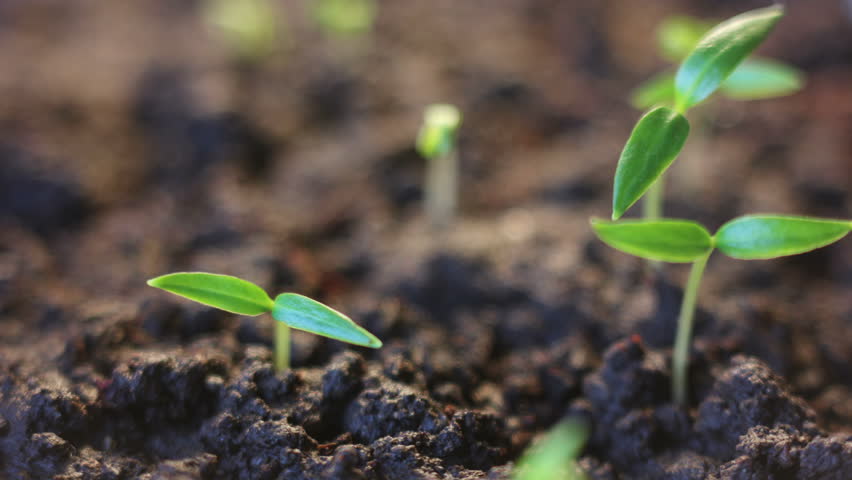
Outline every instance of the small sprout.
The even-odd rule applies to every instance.
[[[685,220],[646,220],[611,222],[592,219],[592,225],[598,237],[607,244],[621,251],[647,259],[671,262],[692,262],[692,268],[685,290],[679,318],[673,355],[672,384],[675,403],[686,404],[687,394],[687,376],[688,358],[696,299],[701,280],[707,261],[715,248],[733,258],[749,260],[766,259],[803,253],[826,246],[843,238],[852,230],[852,221],[776,215],[751,215],[737,218],[725,224],[712,237],[701,224]]]
[[[280,33],[280,25],[276,10],[271,0],[207,0],[205,16],[210,24],[220,29],[227,43],[237,57],[251,63],[256,62],[273,52],[279,39]]]
[[[689,123],[683,115],[665,107],[657,107],[643,116],[636,125],[621,154],[615,176],[612,219],[617,219],[645,193],[674,160],[682,148],[689,133]]]
[[[661,52],[667,58],[683,61],[676,73],[664,72],[643,83],[632,93],[630,101],[637,109],[656,107],[640,119],[622,153],[616,172],[612,219],[618,219],[632,205],[647,193],[643,207],[643,218],[656,219],[662,216],[664,174],[682,147],[686,137],[678,134],[671,137],[664,134],[655,135],[649,130],[669,126],[658,118],[656,125],[649,117],[662,106],[669,107],[681,115],[719,89],[724,95],[737,100],[762,99],[792,94],[803,86],[803,75],[792,67],[770,60],[746,58],[765,38],[785,11],[779,5],[744,13],[711,28],[704,22],[686,17],[675,17],[664,22],[658,31],[658,40]]]
[[[283,371],[289,368],[289,328],[295,328],[349,343],[372,348],[381,348],[382,342],[366,330],[356,324],[347,316],[315,300],[293,293],[284,293],[277,296],[273,301],[263,289],[253,283],[231,276],[198,272],[182,272],[169,274],[148,280],[149,285],[209,306],[241,315],[255,316],[264,313],[271,313],[276,322],[275,345],[275,366],[277,371]]]
[[[324,30],[334,35],[347,36],[364,34],[372,30],[377,12],[376,0],[312,0],[312,7],[313,18]]]
[[[446,227],[451,223],[456,211],[458,191],[458,156],[456,148],[456,134],[461,122],[461,113],[455,106],[446,104],[433,104],[425,110],[423,122],[416,141],[416,147],[419,153],[428,160],[427,173],[424,191],[427,215],[434,226],[441,228]]]
[[[512,480],[581,480],[586,478],[577,465],[576,460],[585,445],[588,435],[588,429],[585,423],[575,420],[565,420],[553,428],[540,440],[526,451],[518,462],[513,472]]]
[[[711,29],[699,42],[681,65],[675,77],[676,97],[676,110],[683,112],[702,101],[712,94],[735,69],[765,38],[784,14],[784,8],[778,5],[750,11],[734,17]]]

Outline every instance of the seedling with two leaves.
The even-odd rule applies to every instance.
[[[852,221],[776,215],[751,215],[737,218],[725,224],[712,236],[703,225],[687,220],[664,219],[656,220],[629,220],[618,222],[592,220],[593,228],[600,239],[612,247],[624,252],[650,260],[678,263],[692,263],[680,311],[673,355],[673,394],[676,402],[682,404],[687,400],[687,372],[694,314],[699,287],[709,257],[716,249],[733,258],[747,260],[768,259],[804,253],[836,242],[852,231]]]
[[[426,214],[434,228],[447,228],[452,222],[456,212],[458,200],[458,155],[456,147],[456,135],[462,119],[459,109],[450,104],[434,104],[427,107],[424,113],[423,123],[416,139],[416,149],[428,162],[424,189]]]
[[[686,404],[688,358],[696,299],[702,276],[711,253],[717,249],[734,258],[750,260],[774,258],[802,253],[831,244],[848,234],[852,226],[850,221],[776,215],[756,215],[740,217],[727,223],[712,236],[702,225],[686,220],[657,219],[653,215],[642,220],[612,221],[592,220],[593,228],[600,239],[614,248],[649,260],[692,264],[681,307],[673,355],[672,389],[675,403]],[[652,202],[660,202],[662,198],[659,185],[666,170],[678,155],[689,133],[689,125],[684,113],[724,86],[746,57],[761,43],[784,13],[779,5],[741,14],[714,27],[701,38],[683,62],[674,78],[674,108],[656,107],[644,115],[636,125],[622,152],[615,175],[612,219],[617,220],[644,195],[652,196]]]
[[[382,342],[368,331],[354,323],[349,317],[319,302],[295,293],[281,293],[273,301],[265,291],[253,283],[231,276],[197,272],[179,272],[158,277],[148,281],[149,285],[218,309],[242,315],[255,316],[269,312],[275,320],[275,354],[274,366],[278,372],[288,370],[290,363],[290,328],[301,330],[357,345],[373,348],[381,348]]]
[[[632,93],[631,102],[638,110],[655,106],[637,124],[619,163],[616,183],[633,178],[633,172],[627,167],[632,164],[646,165],[661,172],[675,159],[682,148],[690,129],[689,124],[685,117],[687,110],[702,102],[717,89],[724,95],[734,100],[757,100],[789,95],[801,89],[804,83],[804,75],[793,67],[774,60],[762,58],[746,58],[765,38],[783,14],[783,9],[776,6],[748,12],[721,23],[713,29],[707,22],[687,17],[674,17],[663,22],[658,30],[658,43],[662,56],[673,62],[683,62],[677,72],[666,71],[645,82]],[[643,207],[643,217],[651,219],[662,217],[664,179],[661,173],[653,183],[623,190],[626,195],[614,198],[613,216],[618,219],[647,189]],[[646,162],[647,158],[656,158],[657,162]],[[656,146],[657,150],[647,149],[649,145]]]

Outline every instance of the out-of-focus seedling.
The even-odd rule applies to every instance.
[[[422,125],[417,138],[416,147],[419,153],[428,160],[427,172],[424,191],[427,216],[436,228],[447,228],[452,222],[457,208],[458,186],[458,155],[456,147],[456,135],[462,119],[460,111],[454,106],[446,104],[429,105],[425,111]]]
[[[804,253],[836,242],[852,231],[852,221],[776,215],[750,215],[737,218],[725,224],[712,236],[702,225],[692,221],[668,219],[652,220],[627,220],[616,222],[593,219],[592,224],[597,236],[605,243],[621,251],[650,260],[678,263],[691,263],[692,267],[685,289],[679,317],[673,354],[672,375],[672,386],[674,401],[679,404],[685,404],[687,400],[687,374],[693,321],[697,295],[705,267],[712,252],[716,249],[733,258],[748,260],[768,259]]]
[[[738,15],[712,28],[707,22],[686,17],[674,17],[664,22],[658,30],[658,43],[662,56],[672,61],[683,61],[677,73],[665,72],[651,78],[632,93],[631,103],[639,110],[657,106],[639,120],[620,158],[615,181],[618,194],[613,203],[613,219],[617,219],[647,191],[643,207],[643,218],[654,219],[662,216],[664,172],[679,153],[689,131],[689,125],[684,115],[686,111],[703,101],[717,89],[730,98],[738,100],[750,100],[771,98],[792,94],[802,88],[805,77],[794,68],[776,61],[759,58],[746,58],[765,38],[783,14],[783,9],[778,5]],[[672,129],[671,136],[660,134],[659,129]],[[630,188],[619,188],[619,182],[631,183]],[[666,155],[657,155],[662,150]]]
[[[311,0],[312,7],[311,11],[315,22],[328,34],[339,36],[356,36],[368,33],[373,29],[378,8],[375,0]]]
[[[553,428],[540,440],[526,451],[518,462],[513,472],[512,480],[582,480],[586,477],[575,462],[585,445],[588,435],[588,429],[585,423],[575,420],[565,420]]]
[[[301,330],[353,344],[373,348],[379,348],[383,345],[380,340],[363,328],[354,323],[349,317],[321,303],[304,296],[293,293],[281,293],[273,301],[263,289],[253,283],[231,276],[197,272],[179,272],[158,277],[147,281],[149,285],[212,307],[233,313],[252,316],[270,312],[275,320],[275,346],[274,365],[277,371],[283,371],[289,368],[290,358],[290,328]]]
[[[227,45],[233,52],[234,57],[242,62],[250,64],[256,63],[271,54],[282,39],[281,21],[271,0],[206,0],[204,16],[209,24],[217,28],[221,33]]]

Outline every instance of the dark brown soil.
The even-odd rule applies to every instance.
[[[653,26],[672,12],[724,18],[762,2],[654,2],[600,1],[383,1],[375,34],[359,44],[325,38],[304,18],[305,0],[284,1],[291,46],[254,69],[238,69],[198,16],[199,2],[41,1],[0,3],[0,376],[0,478],[81,480],[160,479],[509,479],[513,462],[535,437],[566,416],[586,418],[593,429],[580,463],[591,479],[849,479],[852,475],[852,241],[809,254],[773,262],[740,262],[714,256],[703,284],[693,352],[689,408],[670,403],[670,351],[685,269],[668,265],[659,276],[635,259],[612,251],[593,239],[587,218],[608,215],[615,158],[638,115],[624,101],[629,88],[664,66],[654,53]],[[789,61],[808,72],[808,88],[790,98],[747,103],[717,100],[692,114],[693,134],[670,176],[668,213],[701,221],[712,228],[741,213],[769,211],[852,218],[852,22],[841,1],[795,2],[761,53]],[[296,290],[344,310],[385,342],[384,349],[368,350],[296,332],[291,371],[277,375],[271,367],[271,317],[236,317],[147,288],[146,278],[185,269],[240,275],[274,292]],[[453,230],[439,235],[427,227],[420,210],[423,164],[411,147],[424,104],[453,101],[466,113],[460,141],[463,186],[461,218]]]

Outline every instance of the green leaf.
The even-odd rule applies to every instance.
[[[312,0],[312,12],[315,21],[328,32],[339,35],[357,35],[369,32],[374,25],[377,12],[376,0]]]
[[[456,132],[461,122],[461,113],[455,106],[447,104],[434,104],[427,107],[424,113],[423,124],[419,132],[416,143],[416,147],[419,153],[426,158],[431,159],[447,154],[454,147]]]
[[[802,88],[804,81],[804,75],[797,69],[776,61],[755,58],[745,60],[725,81],[721,87],[722,92],[728,97],[739,100],[753,100],[777,97],[793,94]]]
[[[725,254],[734,258],[749,260],[756,259],[767,259],[803,253],[831,244],[841,239],[852,230],[852,222],[848,221],[803,217],[775,215],[750,215],[737,218],[723,225],[716,234],[715,241],[718,248]]]
[[[783,6],[773,6],[747,12],[720,23],[703,37],[692,52],[681,65],[677,73],[675,81],[678,111],[684,111],[702,101],[712,94],[734,70],[766,37],[784,13]]]
[[[647,259],[677,263],[690,263],[710,253],[713,247],[712,237],[704,227],[692,221],[670,219],[654,220],[627,220],[616,222],[593,219],[592,224],[594,231],[603,242],[617,250]]]
[[[645,109],[659,104],[673,105],[675,100],[674,78],[674,74],[670,72],[664,72],[653,77],[641,84],[632,92],[630,101],[632,106],[637,109]]]
[[[182,296],[200,303],[238,314],[254,316],[271,311],[273,303],[265,291],[253,283],[231,276],[197,272],[181,272],[165,275],[147,281],[148,285]]]
[[[277,296],[271,313],[275,319],[282,322],[295,329],[302,330],[357,345],[374,348],[382,347],[382,342],[368,331],[354,323],[349,317],[321,303],[304,296],[292,293],[285,293]]]
[[[588,429],[584,423],[572,420],[562,422],[553,428],[540,441],[525,452],[519,461],[513,472],[513,480],[578,480],[585,477],[574,462],[585,444],[588,436]]]
[[[612,219],[619,219],[629,207],[634,204],[669,166],[681,150],[689,132],[689,124],[684,116],[665,107],[658,107],[645,114],[636,125],[621,154],[615,175],[614,186]]]
[[[704,34],[712,27],[712,23],[687,16],[673,16],[664,20],[657,29],[657,39],[659,48],[663,57],[674,62],[678,62],[685,58],[692,50]]]

